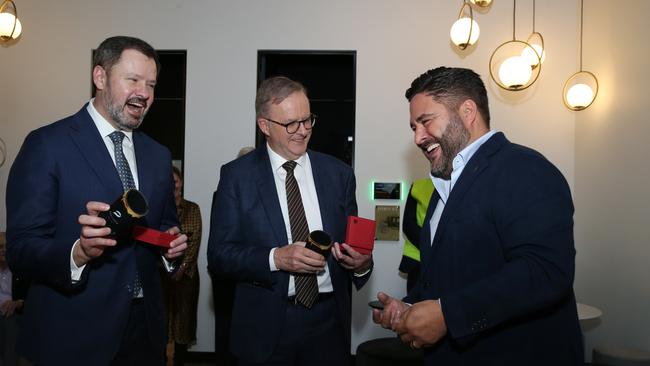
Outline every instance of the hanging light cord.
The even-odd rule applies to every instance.
[[[512,0],[512,40],[514,41],[518,39],[515,36],[515,14],[517,10],[517,0]]]
[[[582,67],[583,39],[583,12],[584,0],[581,0],[581,16],[580,21],[581,19],[580,26],[580,70],[582,73],[583,69]]]
[[[535,0],[533,0],[533,33],[535,33],[535,11],[536,7],[535,4]]]

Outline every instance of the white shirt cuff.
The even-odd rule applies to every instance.
[[[75,246],[79,245],[80,239],[76,239],[78,240],[73,244],[70,254],[70,263],[71,279],[72,283],[78,282],[80,279],[83,271],[86,265],[87,264],[85,264],[80,267],[78,267],[74,261],[73,256]]]
[[[372,270],[372,266],[371,265],[368,269],[361,273],[359,273],[353,272],[354,276],[357,277],[362,277],[366,275]]]
[[[276,267],[274,260],[274,253],[277,248],[277,247],[273,248],[272,248],[269,255],[269,266],[271,272],[280,270]]]

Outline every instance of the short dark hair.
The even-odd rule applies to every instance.
[[[414,80],[406,91],[405,95],[409,103],[413,97],[418,94],[423,93],[430,96],[436,101],[445,105],[448,110],[457,110],[461,103],[468,99],[472,100],[476,103],[477,107],[488,127],[490,126],[490,117],[487,94],[485,86],[479,75],[470,69],[461,68],[439,67],[434,69],[429,70]]]
[[[286,98],[295,92],[303,92],[307,97],[307,89],[300,83],[283,76],[275,76],[265,80],[259,85],[256,96],[255,104],[256,118],[264,117],[268,112],[268,107],[272,104],[279,104]]]
[[[102,66],[107,73],[110,73],[111,68],[119,61],[123,52],[129,49],[136,50],[149,58],[155,60],[157,75],[159,74],[161,67],[157,54],[154,48],[146,42],[138,38],[126,36],[114,36],[104,40],[95,51],[93,57],[93,70],[97,65]]]

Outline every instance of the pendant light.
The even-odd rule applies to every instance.
[[[595,75],[588,71],[583,70],[582,66],[583,34],[583,16],[584,0],[581,0],[580,27],[580,71],[574,74],[565,82],[563,90],[563,100],[565,105],[570,109],[574,111],[580,111],[585,109],[591,105],[597,96],[598,90],[598,81]]]
[[[527,59],[532,68],[536,68],[539,64],[544,62],[546,57],[546,52],[544,44],[544,40],[541,34],[535,30],[535,20],[536,0],[533,0],[533,29],[531,35],[528,37],[527,42],[536,52],[536,54],[529,48],[525,48],[523,51],[522,56]]]
[[[22,26],[18,18],[16,4],[11,0],[4,0],[0,6],[0,43],[5,43],[15,39],[19,37],[22,31]]]
[[[486,8],[490,6],[492,2],[492,0],[470,0],[470,1],[472,4],[482,8]]]
[[[515,28],[516,0],[513,0],[513,26],[512,39],[503,43],[494,50],[490,58],[490,75],[492,79],[497,85],[503,89],[511,91],[518,91],[523,90],[531,86],[537,79],[541,70],[541,56],[528,42],[516,39]],[[533,67],[525,54],[529,54],[534,55],[537,59],[537,66]]]
[[[464,50],[469,46],[474,44],[478,40],[480,31],[478,24],[474,19],[473,10],[467,0],[463,0],[463,4],[461,7],[458,18],[453,24],[450,30],[450,36],[451,40],[460,50]],[[468,9],[469,13],[464,12]]]

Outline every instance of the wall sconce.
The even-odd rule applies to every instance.
[[[533,30],[531,34],[528,38],[526,42],[535,50],[537,54],[533,53],[530,48],[525,48],[522,54],[522,56],[526,58],[530,64],[532,68],[536,68],[539,64],[545,61],[546,54],[544,44],[544,40],[541,33],[535,31],[535,0],[533,0]]]
[[[0,6],[0,42],[4,43],[10,41],[19,37],[22,31],[22,26],[18,18],[16,4],[11,0],[5,0]]]
[[[513,0],[513,35],[512,40],[504,42],[494,50],[490,58],[490,76],[497,85],[503,89],[511,91],[518,91],[523,90],[531,86],[537,79],[541,70],[541,55],[527,42],[516,39],[515,28],[516,0]],[[533,55],[537,59],[534,68],[526,55]]]
[[[487,8],[491,5],[492,1],[493,0],[470,0],[471,3],[476,6],[483,8]]]
[[[474,20],[473,11],[467,0],[463,0],[463,4],[460,10],[458,18],[453,24],[450,31],[450,37],[452,42],[461,50],[465,50],[469,45],[473,45],[479,39],[480,30],[477,22]],[[469,8],[469,18],[464,11]]]
[[[563,90],[563,100],[565,105],[570,109],[574,111],[580,111],[585,109],[591,105],[597,96],[598,90],[598,81],[595,75],[588,71],[584,71],[582,67],[583,30],[583,14],[584,0],[581,0],[580,31],[580,71],[574,74],[565,82]]]

